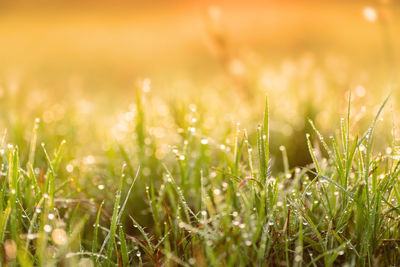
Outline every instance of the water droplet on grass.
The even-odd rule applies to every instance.
[[[67,172],[69,172],[69,173],[73,172],[73,170],[74,168],[72,164],[68,164],[66,167]]]
[[[220,195],[221,194],[221,190],[217,188],[218,189],[214,189],[213,193],[216,195]]]
[[[205,145],[208,144],[209,140],[208,142],[208,139],[202,139],[201,142],[201,144]]]
[[[52,231],[52,227],[50,225],[46,224],[45,226],[44,224],[44,231],[48,233]]]
[[[189,264],[191,265],[195,265],[196,263],[196,262],[195,258],[190,258],[188,261]]]
[[[58,228],[56,229],[54,229],[51,236],[55,244],[59,245],[63,245],[64,244],[67,242],[67,235],[65,231],[65,230]]]

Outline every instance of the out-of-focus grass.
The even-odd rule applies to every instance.
[[[6,5],[0,17],[1,64],[0,69],[0,126],[4,133],[1,143],[0,233],[3,263],[30,265],[60,264],[105,265],[241,265],[258,264],[285,265],[388,264],[398,262],[398,140],[398,68],[397,3],[374,2],[367,5],[362,1],[329,3],[305,2],[231,3],[221,1],[218,5],[177,3],[139,6],[125,4],[118,8],[103,3],[93,8],[61,4],[54,6]],[[361,136],[373,120],[380,101],[391,91],[391,97],[372,134]],[[378,17],[370,23],[368,18],[369,5]],[[265,108],[264,96],[269,96],[269,107]],[[309,119],[317,125],[318,131],[309,123]]]

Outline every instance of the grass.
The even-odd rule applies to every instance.
[[[398,3],[378,3],[330,4],[304,3],[230,4],[219,3],[220,7],[206,4],[164,7],[158,2],[139,9],[129,5],[118,8],[70,6],[62,16],[63,4],[38,9],[22,4],[20,8],[7,7],[2,18],[4,62],[0,67],[0,131],[0,177],[0,266],[397,266],[400,261],[399,207],[400,195],[400,146],[396,131],[399,90],[393,90],[392,103],[386,98],[378,108],[373,107],[385,92],[381,88],[397,86],[396,33]],[[132,78],[140,80],[132,91]],[[211,53],[200,45],[204,40]],[[389,109],[392,119],[383,112]],[[199,35],[201,21],[205,26]]]
[[[383,102],[369,128],[361,135],[350,131],[351,103],[349,95],[347,118],[342,120],[338,132],[326,139],[310,120],[311,132],[304,138],[310,153],[308,166],[291,168],[285,147],[281,146],[283,169],[278,171],[274,166],[275,155],[270,153],[270,147],[274,140],[270,136],[270,115],[267,101],[261,123],[248,131],[238,126],[226,134],[230,142],[219,142],[205,135],[200,113],[192,106],[192,113],[176,115],[186,126],[176,130],[181,139],[169,148],[168,157],[159,158],[159,149],[142,95],[138,93],[134,116],[129,127],[134,138],[116,138],[114,145],[102,150],[103,154],[89,155],[79,162],[67,140],[59,143],[53,151],[46,143],[38,144],[42,130],[38,119],[35,124],[28,144],[7,144],[5,134],[1,144],[0,243],[3,248],[0,252],[3,265],[40,266],[64,265],[99,266],[250,266],[332,266],[336,265],[359,266],[385,266],[397,264],[400,260],[399,242],[400,160],[395,142],[389,145],[385,153],[374,153],[374,130],[388,99]]]

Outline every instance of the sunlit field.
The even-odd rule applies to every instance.
[[[366,1],[114,1],[27,1],[3,1],[0,7],[0,266],[361,266],[398,266],[400,262],[400,75],[400,3],[394,0]]]

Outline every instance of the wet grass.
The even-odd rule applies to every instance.
[[[1,144],[0,240],[2,264],[29,266],[77,265],[88,266],[250,266],[324,266],[345,265],[349,266],[396,265],[400,260],[399,242],[400,158],[394,137],[384,153],[374,152],[374,130],[388,99],[379,108],[374,119],[364,133],[351,132],[351,108],[350,95],[346,119],[341,120],[338,131],[327,139],[318,130],[318,126],[309,121],[312,131],[303,138],[309,149],[308,166],[291,167],[285,146],[281,146],[282,170],[274,168],[274,157],[269,150],[274,140],[270,136],[270,115],[267,100],[264,115],[260,114],[260,123],[247,131],[238,124],[218,140],[207,136],[199,111],[193,106],[189,117],[184,113],[175,116],[185,123],[185,127],[165,130],[165,135],[179,135],[179,140],[168,147],[167,156],[159,157],[160,149],[156,143],[152,121],[139,93],[134,112],[128,116],[130,135],[114,139],[114,144],[93,155],[86,156],[79,161],[67,140],[54,147],[37,143],[41,133],[39,119],[35,122],[28,146],[8,143],[5,134]]]

